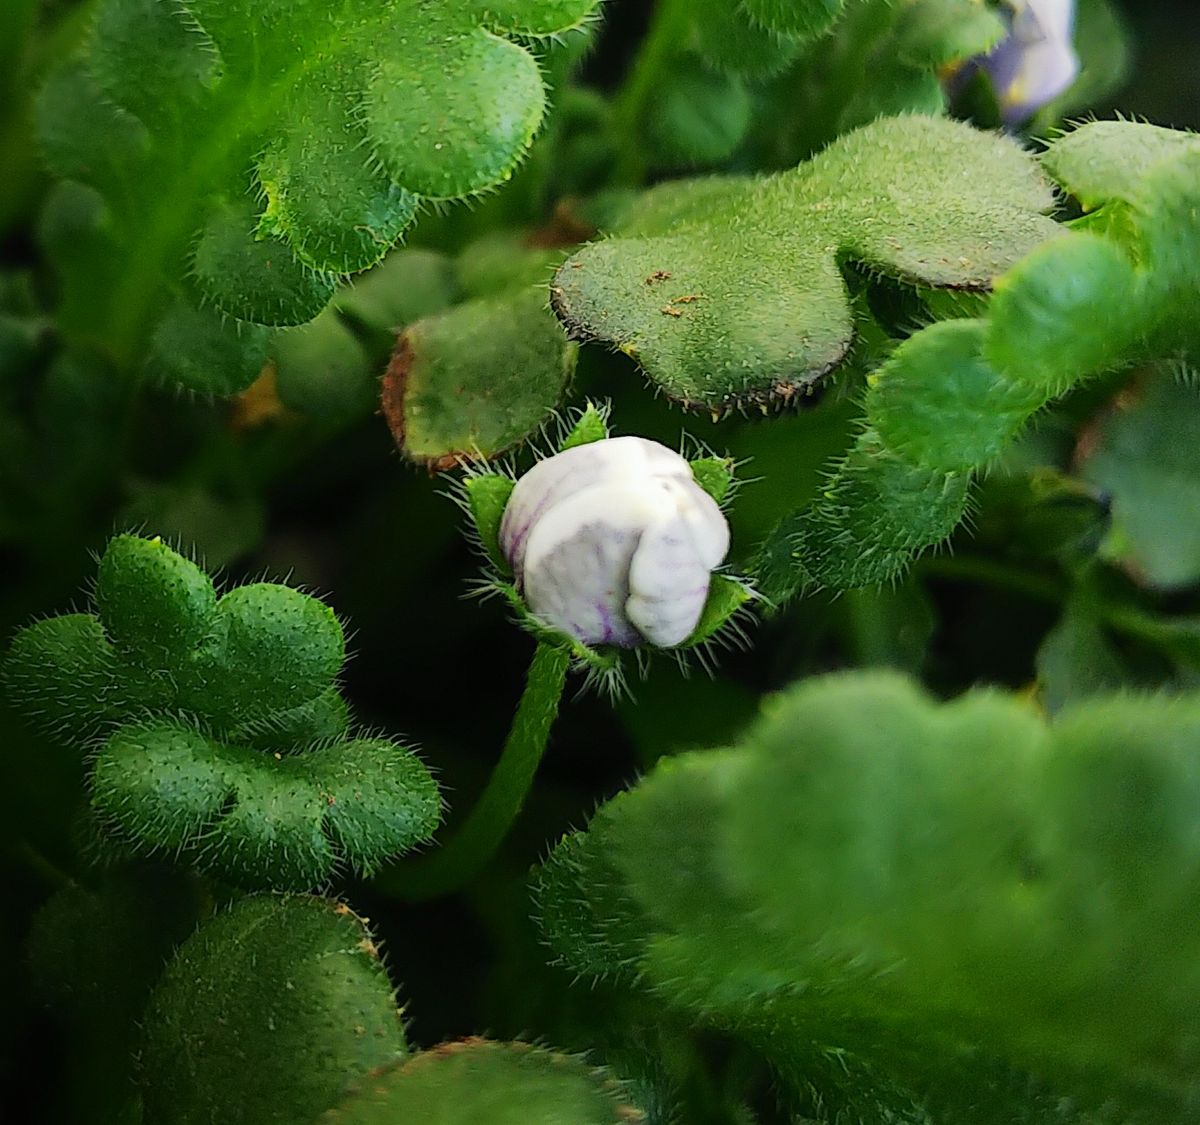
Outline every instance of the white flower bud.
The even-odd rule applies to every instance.
[[[619,437],[577,446],[538,463],[518,481],[505,510],[500,529],[500,544],[530,610],[542,621],[586,643],[633,647],[646,642],[663,648],[681,644],[695,629],[707,597],[711,572],[724,560],[729,544],[729,527],[717,503],[698,485],[685,458],[655,442],[636,437]]]

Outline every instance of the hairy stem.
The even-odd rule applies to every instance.
[[[393,865],[378,874],[374,885],[389,895],[413,901],[428,899],[453,892],[468,883],[492,858],[521,810],[546,747],[550,730],[557,714],[570,661],[569,653],[561,647],[539,642],[531,663],[525,688],[499,760],[480,799],[454,835],[439,850],[418,859]]]

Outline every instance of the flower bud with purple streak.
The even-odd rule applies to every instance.
[[[697,484],[688,461],[663,445],[638,437],[616,437],[576,446],[539,462],[516,483],[501,520],[499,542],[528,608],[538,619],[586,644],[632,648],[646,643],[667,649],[685,642],[697,626],[708,595],[711,572],[723,562],[729,547],[729,527],[717,503]]]
[[[1011,12],[1011,30],[1009,36],[978,63],[992,81],[1004,120],[1010,124],[1020,123],[1065,91],[1078,75],[1080,63],[1073,46],[1075,0],[1006,0]]]

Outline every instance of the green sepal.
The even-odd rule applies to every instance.
[[[482,546],[491,564],[503,575],[511,575],[511,569],[501,548],[499,535],[502,517],[516,483],[511,477],[500,474],[483,473],[468,476],[463,483],[466,494],[468,511]]]
[[[347,1085],[362,1075],[405,1056],[407,1050],[400,1012],[374,943],[362,920],[342,904],[317,898],[262,895],[242,899],[204,925],[178,949],[155,992],[145,1017],[141,1080],[146,1120],[163,1125],[195,1125],[216,1120],[234,1125],[299,1125],[313,1122],[340,1099]]]
[[[558,446],[558,451],[562,452],[575,447],[607,439],[609,435],[606,412],[589,401],[583,411]]]
[[[614,689],[620,684],[622,677],[622,649],[614,647],[596,647],[590,646],[570,635],[546,625],[530,612],[517,588],[511,582],[496,582],[494,587],[512,609],[519,625],[539,642],[565,649],[570,652],[573,664],[595,680],[609,685]]]
[[[733,459],[711,456],[693,459],[689,463],[696,483],[719,505],[724,504],[729,497],[736,482]]]
[[[710,578],[708,594],[698,622],[691,635],[678,646],[682,650],[694,648],[712,640],[742,610],[754,600],[755,593],[745,582],[716,572]]]
[[[320,1125],[391,1125],[398,1122],[425,1120],[443,1125],[528,1125],[533,1122],[569,1122],[573,1125],[636,1125],[647,1120],[614,1079],[582,1060],[523,1043],[500,1043],[474,1038],[441,1045],[377,1073],[320,1119]]]

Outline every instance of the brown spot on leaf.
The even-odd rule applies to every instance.
[[[667,280],[671,279],[672,275],[669,271],[659,269],[647,276],[644,283],[648,286]]]

